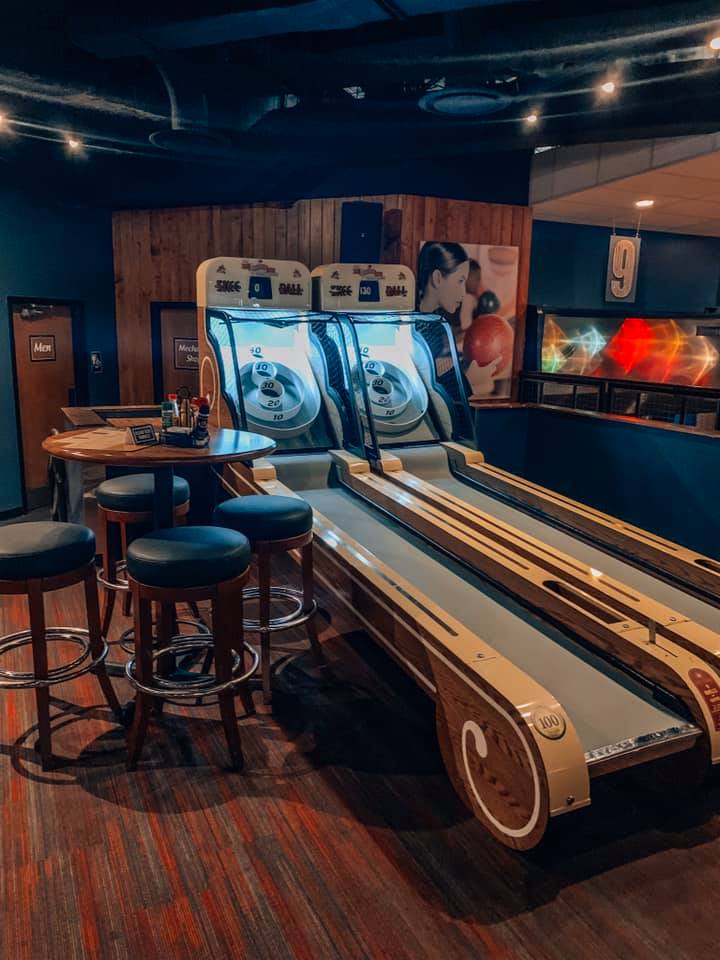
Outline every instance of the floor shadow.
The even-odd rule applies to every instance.
[[[71,770],[76,782],[91,795],[118,806],[169,816],[249,799],[306,804],[327,815],[330,824],[339,814],[367,827],[383,856],[390,856],[398,876],[428,903],[428,908],[451,917],[492,925],[531,911],[556,899],[565,888],[657,853],[712,843],[720,836],[720,785],[716,777],[702,793],[682,802],[672,791],[653,790],[626,772],[593,782],[593,806],[555,820],[541,847],[524,855],[499,845],[462,805],[445,772],[436,739],[433,703],[365,633],[351,633],[328,641],[323,665],[307,650],[289,656],[276,672],[272,710],[240,721],[247,766],[241,774],[226,771],[226,742],[214,711],[190,715],[168,711],[151,732],[140,769],[130,774],[125,769],[124,745],[116,729],[104,732],[85,746]]]

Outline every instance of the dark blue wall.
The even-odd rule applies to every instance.
[[[534,222],[529,297],[530,304],[569,309],[606,309],[611,306],[604,299],[610,228],[558,223],[538,220]],[[720,279],[720,239],[645,231],[641,231],[642,241],[636,301],[632,309],[638,312],[677,312],[702,313],[706,307],[717,305]],[[617,231],[630,235],[635,231]]]
[[[78,300],[84,305],[87,349],[103,351],[104,373],[88,375],[89,403],[114,403],[118,398],[116,338],[115,334],[111,220],[109,210],[40,204],[30,196],[0,188],[0,411],[0,514],[18,509],[22,502],[22,493],[10,342],[9,297]]]
[[[488,462],[711,557],[720,558],[720,512],[715,506],[713,478],[720,476],[720,438],[659,428],[640,422],[621,421],[541,408],[495,409],[488,407],[477,410],[478,443]]]

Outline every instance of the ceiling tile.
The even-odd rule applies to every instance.
[[[706,155],[694,158],[683,162],[672,167],[673,172],[679,175],[690,177],[696,177],[720,181],[720,154],[716,153],[711,153]]]
[[[720,218],[720,203],[710,201],[706,199],[688,200],[690,199],[678,199],[673,202],[666,204],[663,211],[670,214],[683,216],[686,222],[691,222],[701,219],[705,219]]]

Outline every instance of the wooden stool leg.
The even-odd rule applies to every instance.
[[[93,658],[99,657],[102,651],[102,640],[99,605],[97,587],[97,581],[93,569],[90,567],[84,579],[85,598],[90,650]],[[121,713],[120,705],[111,682],[108,676],[104,661],[96,666],[94,671],[96,675],[107,702],[113,712],[119,717]]]
[[[33,667],[35,678],[39,680],[46,680],[48,675],[48,664],[44,600],[40,582],[30,580],[28,584],[29,617],[32,641]],[[46,685],[35,688],[39,737],[37,745],[41,760],[42,769],[47,772],[52,766],[51,730],[50,725],[50,689]]]
[[[232,593],[225,590],[221,584],[212,603],[216,676],[219,683],[228,682],[232,676],[232,648],[234,639],[236,616],[231,607]],[[242,769],[244,761],[237,722],[234,699],[234,692],[232,688],[218,694],[221,717],[227,742],[232,767],[237,770]]]
[[[153,668],[152,653],[153,644],[152,625],[152,606],[149,600],[140,598],[139,591],[134,585],[133,593],[136,664],[136,677],[144,684],[151,684]],[[153,698],[137,690],[132,726],[128,740],[128,755],[127,766],[129,770],[135,769],[141,754],[149,721]]]
[[[117,564],[119,560],[116,542],[116,529],[108,521],[104,510],[99,510],[102,518],[105,546],[103,561],[106,579],[110,582],[117,582]],[[102,635],[107,638],[110,629],[116,598],[116,591],[105,588],[103,592],[103,608],[101,626]]]
[[[303,599],[303,607],[306,612],[312,605],[314,598],[313,552],[313,541],[301,548],[302,581]],[[317,659],[323,659],[322,647],[318,635],[316,620],[314,614],[307,622],[307,631],[311,647]]]
[[[272,699],[270,661],[270,632],[267,628],[270,620],[271,559],[269,552],[261,548],[258,554],[259,621],[260,627],[262,684],[264,704],[270,704]]]

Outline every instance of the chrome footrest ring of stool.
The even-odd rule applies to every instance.
[[[0,688],[15,689],[45,687],[75,679],[90,672],[97,666],[104,661],[108,653],[108,646],[103,638],[103,649],[97,658],[92,658],[88,630],[74,627],[52,626],[46,628],[45,637],[47,642],[62,641],[74,643],[82,648],[80,654],[68,663],[49,669],[47,679],[37,679],[32,671],[13,671],[0,668]],[[0,658],[11,651],[32,644],[32,636],[29,630],[3,636],[0,640]]]
[[[135,656],[129,660],[125,669],[126,678],[134,688],[147,695],[184,706],[207,706],[206,698],[218,695],[249,679],[257,670],[260,660],[259,654],[250,644],[243,642],[243,649],[250,655],[251,661],[250,667],[242,672],[242,658],[236,650],[232,651],[233,663],[231,680],[218,684],[214,674],[199,674],[196,679],[174,680],[170,677],[163,677],[153,672],[153,686],[141,683],[135,676]],[[168,646],[153,650],[153,664],[164,655],[183,656],[213,649],[214,641],[212,634],[204,637],[185,638]]]
[[[178,618],[175,623],[195,627],[195,634],[179,634],[172,638],[173,640],[178,639],[187,639],[194,636],[206,637],[211,636],[211,630],[203,621],[192,618]],[[134,627],[130,627],[122,633],[118,639],[117,643],[123,651],[131,655],[135,654],[134,637]],[[157,626],[157,621],[153,621],[153,626]],[[125,670],[125,664],[121,667]]]
[[[278,600],[293,603],[294,607],[287,615],[270,618],[268,626],[261,628],[259,619],[245,618],[243,622],[243,629],[248,632],[274,632],[288,629],[304,624],[317,612],[317,604],[314,599],[309,608],[304,608],[304,599],[302,591],[282,586],[271,586],[270,591],[270,600]],[[245,601],[259,598],[259,589],[255,587],[244,590],[243,595]]]
[[[97,582],[106,589],[119,592],[127,592],[129,589],[129,582],[126,573],[126,562],[122,561],[117,563],[116,568],[117,574],[125,574],[125,576],[118,576],[117,581],[109,581],[106,576],[105,569],[101,567],[97,572]]]

